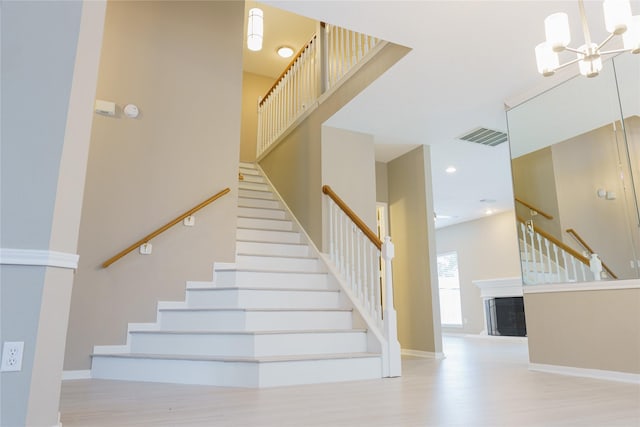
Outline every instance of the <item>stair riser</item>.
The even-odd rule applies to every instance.
[[[251,190],[266,191],[270,192],[271,190],[268,184],[264,183],[254,182],[252,182],[245,180],[239,182],[239,184],[238,188],[240,189],[247,190]]]
[[[238,253],[246,253],[260,255],[287,256],[300,257],[309,256],[310,251],[307,245],[287,244],[279,244],[260,242],[252,242],[238,241],[236,245],[236,249]]]
[[[175,360],[166,360],[146,358],[137,358],[133,359],[93,356],[91,374],[92,378],[131,381],[137,381],[218,386],[235,387],[250,387],[254,388],[259,386],[259,365],[254,363],[236,363],[209,361]]]
[[[265,209],[258,208],[238,207],[238,215],[244,217],[258,218],[271,219],[287,219],[285,210]]]
[[[159,382],[185,384],[196,384],[227,387],[247,387],[251,388],[283,386],[299,384],[315,384],[331,382],[378,379],[382,376],[380,357],[277,362],[269,363],[259,363],[196,361],[146,359],[131,359],[93,356],[92,378],[137,381]]]
[[[352,325],[352,317],[350,311],[295,311],[291,312],[285,311],[261,312],[227,311],[171,311],[161,310],[159,317],[160,330],[191,330],[224,331],[234,330],[241,331],[305,330],[322,329],[350,329]]]
[[[341,332],[320,333],[276,334],[255,335],[225,334],[193,334],[131,333],[131,353],[151,354],[236,357],[265,357],[285,354],[290,356],[337,353],[366,352],[366,332]]]
[[[265,271],[283,271],[306,272],[322,272],[322,266],[317,259],[291,258],[264,256],[238,255],[237,260],[238,268],[243,269],[257,269]]]
[[[238,240],[242,240],[264,242],[287,243],[301,243],[301,234],[297,232],[261,230],[238,228],[236,232],[236,236]]]
[[[249,228],[254,228],[270,230],[291,231],[293,228],[293,223],[288,220],[279,220],[269,219],[251,218],[239,217],[237,221],[238,227]]]
[[[258,175],[248,174],[250,173],[245,173],[242,171],[244,179],[239,182],[247,182],[264,183],[266,182],[264,178]]]
[[[335,309],[341,307],[340,293],[335,291],[298,291],[262,290],[248,290],[232,289],[218,290],[213,289],[209,290],[187,290],[186,299],[188,308],[234,308],[238,307],[251,308],[301,308],[324,309]]]
[[[323,274],[288,273],[274,272],[264,272],[242,271],[229,270],[227,271],[216,271],[215,282],[216,286],[240,286],[263,287],[267,288],[271,287],[291,289],[328,289],[328,283],[327,276]]]
[[[271,200],[275,200],[275,196],[270,192],[253,190],[249,190],[240,188],[238,192],[239,197],[244,197],[260,199]]]
[[[238,202],[238,207],[252,207],[256,208],[277,209],[282,209],[280,202],[276,200],[257,199],[251,198],[247,198],[239,197]]]

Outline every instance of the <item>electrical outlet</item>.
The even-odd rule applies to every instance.
[[[1,362],[0,371],[4,372],[15,371],[21,371],[24,345],[24,342],[4,342]]]

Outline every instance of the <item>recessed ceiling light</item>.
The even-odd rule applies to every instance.
[[[490,215],[494,213],[495,212],[491,209],[487,209],[485,212],[486,215]]]
[[[277,54],[283,58],[288,58],[292,56],[294,52],[294,51],[291,47],[285,46],[283,46],[277,49]]]
[[[454,167],[452,166],[448,166],[450,167],[447,167],[445,171],[450,174],[454,173],[458,170]]]

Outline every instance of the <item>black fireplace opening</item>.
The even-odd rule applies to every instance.
[[[523,297],[503,297],[486,300],[487,329],[488,335],[503,336],[512,336],[523,337],[527,336],[526,327]]]

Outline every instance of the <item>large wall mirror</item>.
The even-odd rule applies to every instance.
[[[507,113],[512,162],[512,169],[523,270],[523,282],[527,284],[603,280],[636,279],[640,277],[640,122],[640,56],[626,53],[607,61],[599,76],[592,78],[578,76],[511,109]]]

